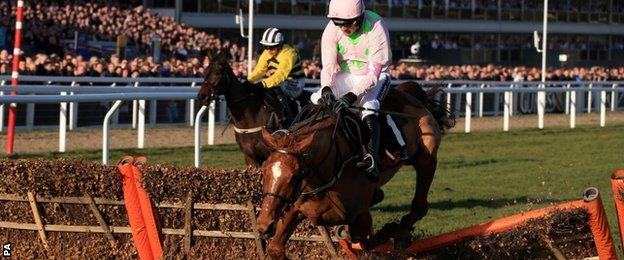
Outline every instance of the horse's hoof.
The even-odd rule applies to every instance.
[[[269,246],[266,251],[267,260],[268,259],[288,259],[283,248],[278,248],[271,246]]]
[[[344,240],[351,241],[351,237],[348,230],[348,226],[344,225],[339,225],[341,226],[337,226],[336,231],[335,230],[336,235],[339,239]]]
[[[371,206],[379,203],[383,200],[385,196],[383,190],[382,190],[379,188],[375,188],[371,201]]]

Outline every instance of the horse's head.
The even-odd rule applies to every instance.
[[[263,141],[272,151],[268,158],[262,166],[263,174],[263,194],[264,196],[260,213],[257,219],[258,232],[265,237],[271,237],[277,221],[291,205],[295,202],[299,195],[301,186],[305,172],[305,157],[313,141],[315,136],[314,132],[304,135],[294,137],[290,135],[279,137],[272,136],[268,131],[263,130],[262,135]]]
[[[228,62],[226,55],[218,55],[211,61],[206,71],[205,76],[200,89],[197,95],[197,100],[204,105],[208,105],[211,100],[216,99],[218,95],[224,94],[226,86],[228,86],[231,82],[229,81],[235,80],[231,69]]]

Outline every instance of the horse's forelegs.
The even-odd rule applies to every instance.
[[[417,173],[417,181],[415,193],[411,204],[410,211],[411,212],[401,218],[401,230],[411,232],[413,225],[427,214],[429,206],[428,203],[428,193],[434,177],[437,164],[436,156],[431,154],[425,149],[419,149],[413,161],[413,166]]]
[[[372,217],[369,211],[365,211],[357,216],[354,221],[354,222],[348,225],[352,244],[353,243],[360,243],[365,247],[363,248],[368,248],[370,243],[369,239],[371,238],[372,230]]]
[[[271,259],[286,259],[285,249],[285,245],[297,226],[304,218],[300,211],[293,206],[289,211],[285,213],[284,217],[277,222],[275,234],[272,239],[268,245],[267,250],[267,256]]]
[[[246,165],[254,167],[259,167],[260,165],[260,164],[256,158],[246,155],[244,157],[246,164]]]

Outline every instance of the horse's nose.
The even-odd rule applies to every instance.
[[[202,93],[198,93],[196,97],[197,100],[200,101],[204,101],[202,100],[206,98],[206,95]]]
[[[271,237],[272,237],[275,228],[273,220],[268,223],[262,222],[258,222],[258,226],[257,230],[260,235],[263,239],[267,239]]]
[[[202,105],[207,105],[209,103],[207,99],[208,99],[208,95],[204,94],[198,94],[196,98],[198,102]]]

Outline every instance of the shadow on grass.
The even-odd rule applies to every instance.
[[[456,160],[443,162],[439,164],[439,169],[453,169],[469,167],[473,167],[494,164],[508,163],[515,162],[532,163],[540,161],[536,159],[523,158],[521,159],[496,159],[474,160],[467,161],[465,160]]]
[[[509,199],[496,199],[492,200],[484,199],[469,199],[454,201],[448,200],[433,202],[430,203],[430,209],[444,210],[461,209],[467,209],[481,207],[493,209],[522,204],[526,204],[531,203],[535,204],[552,203],[561,203],[569,200],[549,199],[538,199],[521,196],[521,197]],[[410,205],[383,205],[374,207],[373,210],[392,213],[401,212],[408,212],[410,209]]]

